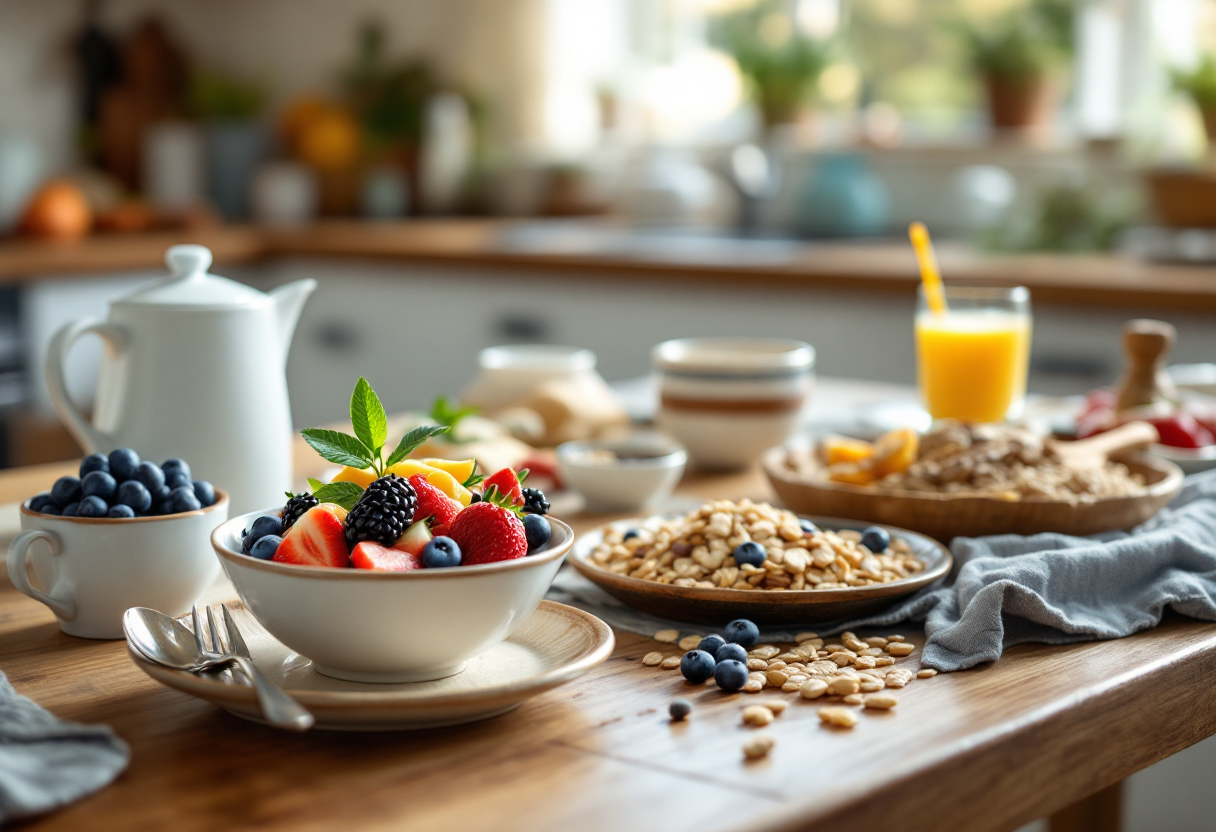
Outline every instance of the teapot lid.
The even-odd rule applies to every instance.
[[[266,294],[230,279],[210,274],[207,270],[212,261],[212,252],[202,245],[175,245],[166,250],[165,261],[171,276],[138,287],[131,293],[114,302],[124,304],[188,307],[247,306],[258,304],[268,299]]]

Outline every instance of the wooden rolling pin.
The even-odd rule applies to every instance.
[[[1127,363],[1125,373],[1116,386],[1116,410],[1121,411],[1152,404],[1163,399],[1172,400],[1176,394],[1173,384],[1165,370],[1165,362],[1176,340],[1176,329],[1166,322],[1147,319],[1136,319],[1126,323],[1123,330],[1123,345]]]
[[[1077,441],[1060,441],[1049,438],[1048,443],[1058,457],[1067,464],[1079,467],[1094,467],[1100,465],[1113,456],[1136,450],[1143,450],[1158,442],[1159,436],[1157,429],[1147,422],[1133,421],[1103,433]]]

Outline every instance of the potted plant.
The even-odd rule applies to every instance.
[[[1055,77],[1071,55],[1073,39],[1073,10],[1069,0],[1033,0],[1024,7],[1012,10],[987,25],[965,23],[961,29],[971,64],[982,80],[986,94],[991,126],[999,131],[1041,127],[1049,123],[1054,99]]]
[[[208,195],[227,219],[238,219],[248,216],[250,187],[256,169],[266,154],[267,144],[264,127],[257,119],[265,102],[265,93],[260,85],[238,78],[199,69],[192,75],[189,92],[190,109],[205,125],[205,164]]]
[[[1171,75],[1174,88],[1190,97],[1201,115],[1207,136],[1210,143],[1216,144],[1216,52],[1204,55],[1196,67],[1190,70],[1172,70]]]

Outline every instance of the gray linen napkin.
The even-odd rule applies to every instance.
[[[1130,532],[1115,532],[1084,538],[1055,534],[955,539],[951,546],[956,566],[945,583],[926,588],[881,613],[854,620],[805,626],[826,635],[866,627],[889,626],[908,621],[925,622],[926,642],[921,662],[942,671],[958,670],[997,659],[1005,648],[1025,642],[1060,644],[1122,637],[1156,625],[1167,608],[1197,619],[1216,620],[1216,470],[1189,478],[1181,494],[1153,519]],[[629,609],[568,568],[560,574],[548,598],[586,609],[622,630],[646,635],[669,626],[690,634],[710,631],[702,625],[685,625],[648,616]],[[775,641],[792,640],[795,630],[764,630],[762,638]]]
[[[77,724],[60,720],[28,698],[17,694],[4,674],[0,672],[0,825],[66,805],[107,785],[125,769],[129,759],[129,748],[107,726]]]

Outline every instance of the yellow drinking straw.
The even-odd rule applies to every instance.
[[[916,256],[929,309],[935,314],[944,314],[947,310],[942,281],[931,241],[925,225],[918,221],[909,225],[909,236]]]

